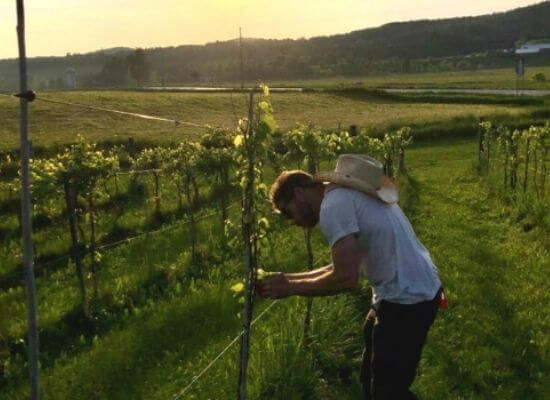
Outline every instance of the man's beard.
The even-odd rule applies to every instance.
[[[304,223],[304,227],[311,228],[315,226],[318,223],[319,219],[319,215],[314,211],[310,205],[306,203],[302,208],[301,206],[300,212]]]

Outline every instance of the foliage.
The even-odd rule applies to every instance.
[[[229,246],[236,250],[242,251],[245,255],[244,276],[243,322],[246,326],[250,326],[253,300],[253,292],[257,277],[257,272],[261,257],[261,249],[268,244],[267,239],[271,227],[267,216],[271,209],[268,194],[268,189],[263,179],[265,165],[272,143],[272,134],[276,128],[272,107],[269,101],[269,87],[261,86],[262,91],[259,100],[255,101],[251,92],[249,99],[249,113],[247,118],[239,120],[237,131],[233,141],[234,147],[234,157],[237,163],[236,176],[242,191],[242,213],[240,229],[240,235],[235,225],[228,221],[226,225],[226,232]]]
[[[320,164],[323,160],[328,160],[333,159],[339,154],[350,147],[350,135],[346,132],[333,133],[329,132],[324,132],[312,125],[307,126],[300,125],[289,131],[285,136],[285,142],[287,151],[283,159],[283,163],[289,164],[296,163],[298,168],[304,167],[310,174],[314,174],[319,170]]]
[[[120,167],[131,167],[132,165],[135,154],[131,154],[127,146],[122,144],[116,144],[111,146],[109,150],[109,154],[117,159],[118,159]]]
[[[150,79],[151,71],[151,66],[146,53],[142,48],[138,48],[128,56],[128,66],[131,76],[135,79],[139,86],[145,83]]]
[[[98,285],[95,268],[96,263],[101,258],[96,246],[95,226],[96,228],[95,200],[105,194],[102,190],[102,186],[98,184],[100,180],[105,180],[118,169],[118,159],[97,149],[96,143],[86,143],[82,137],[78,136],[76,144],[71,145],[53,159],[36,159],[31,161],[31,188],[33,197],[47,203],[45,208],[55,209],[55,196],[63,192],[65,199],[72,245],[71,254],[76,265],[76,272],[81,292],[83,312],[86,317],[90,317],[88,301],[86,291],[84,271],[81,263],[83,255],[82,244],[78,234],[77,226],[83,237],[83,231],[80,222],[82,221],[77,210],[79,198],[87,204],[87,208],[90,227],[90,239],[88,250],[91,254],[91,267],[94,289],[94,296],[98,296]]]
[[[526,161],[526,169],[529,169],[532,177],[532,181],[535,189],[536,195],[539,200],[545,197],[546,191],[546,178],[548,174],[547,158],[550,147],[550,122],[546,122],[545,126],[531,126],[528,130],[524,131],[524,138],[528,144],[527,151],[531,159],[531,166]],[[526,171],[526,180],[528,173],[529,171]],[[528,190],[525,186],[523,190]],[[526,181],[524,185],[528,185]]]
[[[243,220],[243,224],[251,222],[254,224],[251,240],[256,243],[265,243],[267,230],[270,226],[267,217],[260,216],[269,214],[270,206],[267,187],[263,180],[263,172],[268,153],[271,147],[272,133],[276,128],[276,124],[273,114],[273,110],[268,98],[269,94],[268,87],[264,87],[263,94],[258,102],[254,104],[252,116],[253,120],[249,122],[248,118],[239,120],[237,132],[233,142],[235,147],[235,159],[237,163],[236,178],[243,192],[244,197],[247,190],[253,196],[250,200],[253,205],[252,214],[252,221]],[[231,240],[232,244],[242,248],[242,242],[235,240],[235,235]]]
[[[174,180],[178,189],[179,206],[180,212],[182,209],[182,193],[186,197],[188,204],[188,209],[191,227],[190,231],[191,235],[192,260],[196,261],[196,249],[197,237],[195,221],[195,216],[199,203],[199,191],[197,181],[200,175],[199,162],[202,152],[202,147],[200,143],[192,142],[181,142],[175,148],[171,149],[166,152],[164,162],[168,173]]]
[[[132,169],[137,170],[150,170],[154,169],[161,170],[165,166],[166,162],[167,149],[163,147],[149,147],[151,148],[146,148],[140,152],[138,156],[134,160]]]
[[[482,173],[489,187],[506,206],[516,215],[515,219],[522,224],[525,231],[529,231],[537,227],[545,231],[550,228],[547,200],[548,152],[549,146],[550,126],[548,122],[543,126],[533,126],[523,129],[512,129],[504,125],[494,126],[491,122],[487,121],[481,124],[480,141],[481,145],[480,149],[478,171]],[[496,144],[491,152],[491,141]]]
[[[101,68],[98,73],[92,73],[85,75],[80,83],[77,82],[78,86],[91,87],[100,87],[127,86],[129,83],[129,66],[127,57],[121,54],[116,54],[105,57],[103,66]]]
[[[382,149],[385,173],[391,177],[395,176],[396,170],[403,172],[405,171],[404,161],[405,153],[405,148],[409,146],[412,143],[411,128],[407,127],[404,127],[392,132],[386,133],[382,142]],[[398,165],[396,168],[396,160],[398,160]]]
[[[514,189],[517,183],[517,175],[519,163],[519,156],[518,152],[519,148],[519,140],[522,136],[519,130],[512,130],[505,126],[499,126],[497,129],[497,147],[501,157],[501,161],[503,165],[504,173],[504,186]],[[485,123],[484,128],[486,130],[486,134],[491,127],[490,123]]]
[[[229,199],[235,180],[233,170],[237,165],[234,155],[234,149],[231,135],[229,131],[221,129],[214,129],[201,137],[201,147],[202,151],[198,157],[198,166],[208,180],[209,177],[213,195],[214,194],[219,200],[221,226],[223,228],[228,217],[227,208],[229,204]],[[225,240],[221,243],[225,246]]]
[[[198,190],[196,187],[196,182],[201,172],[199,165],[203,150],[201,144],[194,142],[181,142],[176,146],[166,151],[161,151],[163,155],[162,165],[167,173],[174,178],[179,194],[184,194],[187,198],[191,211],[196,208],[198,201]],[[181,210],[182,205],[181,196],[179,204]]]
[[[547,157],[549,146],[547,139],[550,135],[550,123],[547,122],[544,126],[531,126],[522,130],[517,129],[513,130],[506,126],[502,125],[496,127],[489,121],[480,122],[481,134],[480,160],[482,164],[480,168],[487,174],[491,168],[491,149],[495,146],[496,155],[492,155],[499,158],[503,167],[504,188],[515,190],[517,186],[519,169],[523,167],[524,174],[523,191],[526,192],[529,178],[533,182],[538,199],[545,196],[545,184],[547,172]]]
[[[533,76],[533,80],[537,82],[545,82],[546,80],[546,75],[543,73],[537,73]]]
[[[132,167],[132,172],[136,174],[141,174],[140,171],[144,170],[150,172],[154,178],[155,197],[152,199],[155,203],[155,216],[159,217],[161,213],[161,195],[160,172],[163,169],[169,164],[169,150],[160,146],[158,147],[146,148],[140,152],[138,156],[133,160]]]
[[[8,194],[8,199],[13,199],[18,193],[20,185],[19,178],[9,179],[8,174],[4,172],[11,167],[13,163],[12,157],[8,153],[4,159],[0,161],[0,176],[6,176],[6,178],[0,180],[0,193],[4,192]]]
[[[71,145],[55,157],[50,159],[31,159],[31,188],[34,201],[51,202],[55,195],[63,193],[65,184],[70,185],[77,194],[85,199],[90,194],[101,197],[104,193],[98,184],[100,180],[106,179],[118,170],[118,159],[111,154],[98,150],[96,143],[87,143],[79,134],[76,144]]]
[[[297,168],[305,168],[309,173],[314,174],[319,170],[320,162],[328,160],[333,160],[343,153],[355,153],[366,154],[384,161],[384,172],[392,178],[398,170],[404,172],[404,151],[412,142],[411,127],[404,127],[397,130],[384,133],[382,140],[372,136],[364,130],[352,136],[346,131],[336,132],[324,132],[320,129],[313,126],[299,125],[284,135],[284,153],[283,162],[287,165],[295,164]]]
[[[384,173],[390,177],[394,177],[399,170],[400,174],[405,172],[405,149],[411,145],[413,139],[410,127],[402,127],[402,128],[384,133],[382,139],[370,136],[365,132],[361,132],[356,136],[352,137],[350,147],[354,152],[366,154],[378,159],[382,160],[384,167]]]

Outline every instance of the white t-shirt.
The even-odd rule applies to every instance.
[[[326,189],[320,212],[320,227],[331,248],[340,239],[351,234],[355,234],[359,244],[367,253],[365,259],[361,260],[361,271],[371,283],[373,291],[373,305],[377,305],[382,300],[404,304],[412,304],[433,299],[441,286],[437,270],[428,251],[417,238],[409,221],[397,204],[388,205],[377,199],[352,189],[331,185]]]

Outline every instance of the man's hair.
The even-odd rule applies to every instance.
[[[274,210],[278,211],[282,201],[288,203],[293,197],[295,188],[300,187],[307,188],[316,186],[318,184],[313,180],[313,176],[301,170],[292,170],[290,171],[283,171],[277,178],[272,185],[270,191],[270,199]]]

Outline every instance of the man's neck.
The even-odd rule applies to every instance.
[[[327,188],[330,185],[322,183],[324,184],[317,187],[315,192],[315,196],[313,199],[312,205],[311,205],[314,212],[318,214],[320,213],[320,206],[326,192]]]

